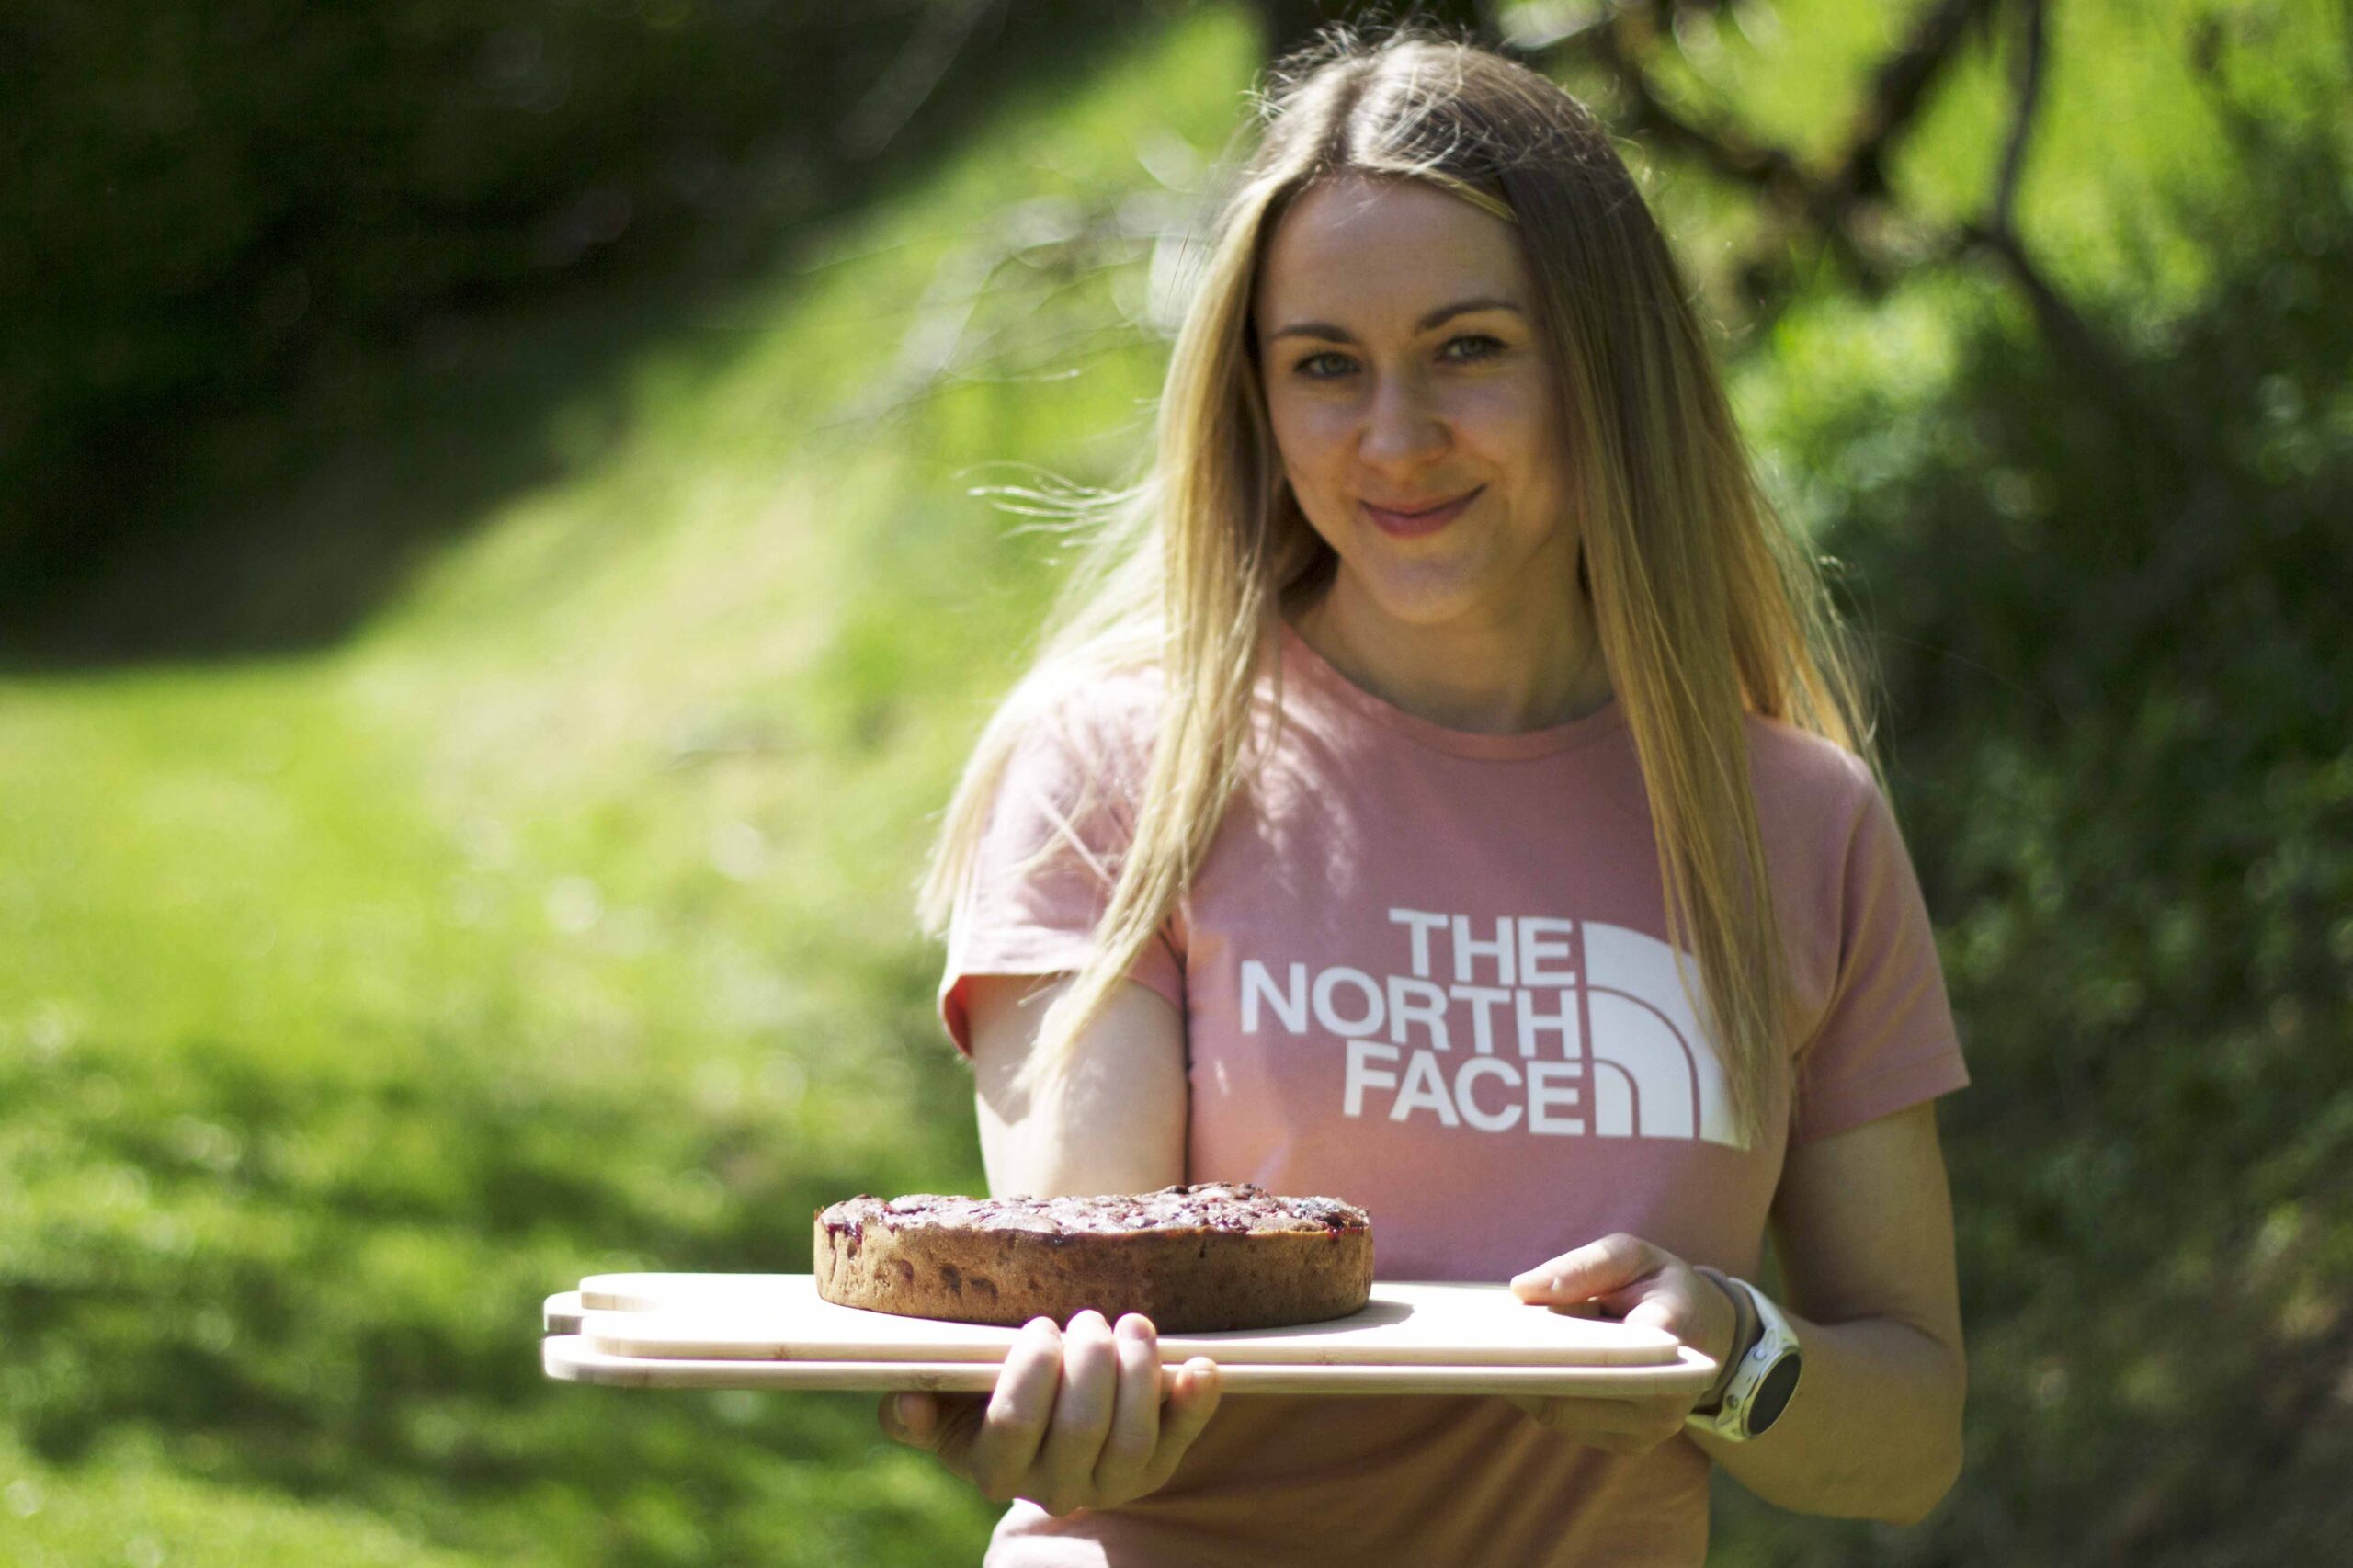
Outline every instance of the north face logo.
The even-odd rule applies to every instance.
[[[1389,920],[1405,930],[1404,972],[1376,976],[1358,968],[1288,962],[1280,980],[1258,959],[1240,962],[1241,1031],[1249,1036],[1269,1022],[1289,1035],[1336,1040],[1346,1052],[1342,1115],[1404,1120],[1427,1114],[1444,1126],[1496,1133],[1521,1128],[1536,1135],[1699,1139],[1737,1148],[1721,1060],[1699,1027],[1677,977],[1676,949],[1645,933],[1605,923],[1538,916],[1499,917],[1488,935],[1464,915],[1392,908]]]

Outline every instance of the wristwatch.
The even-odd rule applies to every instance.
[[[1802,1369],[1801,1347],[1786,1319],[1770,1300],[1747,1283],[1701,1265],[1696,1270],[1718,1283],[1733,1301],[1738,1318],[1728,1375],[1720,1379],[1716,1396],[1710,1403],[1693,1408],[1685,1424],[1737,1443],[1763,1435],[1777,1421],[1795,1391]]]

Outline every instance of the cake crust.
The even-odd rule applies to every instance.
[[[886,1199],[866,1194],[817,1211],[813,1270],[819,1295],[828,1301],[899,1314],[1014,1327],[1043,1314],[1061,1324],[1090,1306],[1113,1322],[1127,1312],[1144,1314],[1161,1333],[1199,1333],[1282,1326],[1347,1316],[1370,1300],[1373,1257],[1370,1220],[1361,1209],[1336,1199],[1278,1197],[1250,1184],[1174,1184],[1154,1193],[1096,1197],[976,1199],[923,1194]]]

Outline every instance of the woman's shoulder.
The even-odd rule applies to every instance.
[[[1880,790],[1869,762],[1830,738],[1782,719],[1746,714],[1749,767],[1762,826],[1835,833],[1849,827]]]
[[[1051,752],[1076,764],[1081,773],[1125,775],[1144,765],[1159,725],[1161,684],[1157,670],[1131,667],[1033,670],[1008,696],[1005,703],[1017,750]]]
[[[1158,722],[1163,685],[1157,667],[1114,666],[1076,669],[1041,669],[1032,672],[1015,691],[1012,700],[1026,715],[1094,728],[1131,732],[1148,729]]]

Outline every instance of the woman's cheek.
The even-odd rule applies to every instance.
[[[1493,449],[1526,452],[1540,443],[1544,432],[1553,427],[1550,401],[1540,386],[1529,385],[1518,378],[1507,378],[1464,389],[1454,411],[1458,429]]]
[[[1284,471],[1302,506],[1313,519],[1331,517],[1329,496],[1335,489],[1328,475],[1339,449],[1330,420],[1309,417],[1278,424],[1276,434]]]
[[[1269,409],[1269,421],[1278,455],[1284,473],[1295,491],[1303,494],[1313,484],[1313,448],[1296,410],[1287,409],[1279,403]]]

